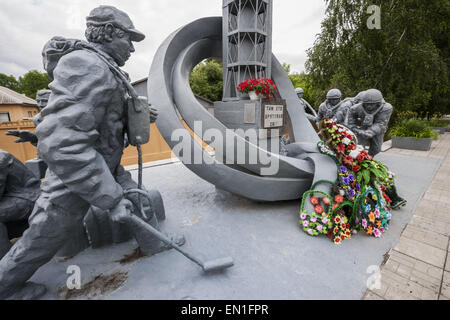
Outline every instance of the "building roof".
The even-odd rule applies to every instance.
[[[29,98],[23,94],[18,93],[12,90],[5,87],[0,86],[0,105],[13,105],[17,104],[22,105],[28,105],[37,106],[37,102],[33,99]]]

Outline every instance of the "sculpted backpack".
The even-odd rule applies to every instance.
[[[150,112],[148,105],[147,98],[138,96],[125,74],[107,60],[102,53],[85,41],[74,39],[68,39],[57,36],[46,43],[42,52],[44,68],[52,80],[54,79],[53,73],[60,59],[65,55],[77,50],[86,50],[95,53],[101,60],[105,62],[116,77],[124,85],[127,90],[128,95],[127,99],[128,103],[128,116],[127,135],[130,144],[134,146],[145,144],[150,140]]]

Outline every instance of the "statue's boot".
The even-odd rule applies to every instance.
[[[31,282],[26,282],[25,285],[19,288],[15,288],[14,291],[11,295],[6,295],[9,293],[0,293],[0,299],[5,300],[33,300],[38,299],[44,295],[47,291],[46,287],[44,285],[38,284]]]
[[[8,236],[8,232],[6,226],[2,223],[0,223],[0,260],[10,249],[12,245],[11,244]]]

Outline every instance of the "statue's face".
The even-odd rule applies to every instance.
[[[124,32],[126,33],[121,37],[114,33],[113,32],[112,41],[104,44],[110,54],[114,59],[119,66],[124,66],[126,62],[130,57],[131,53],[135,52],[135,49],[128,33]]]
[[[303,94],[305,93],[297,93],[298,98],[301,99],[303,98]]]
[[[47,105],[49,97],[49,95],[44,95],[42,96],[37,96],[36,99],[37,104],[40,110],[44,109]]]
[[[363,106],[366,112],[371,113],[375,112],[381,105],[380,103],[364,103]]]
[[[341,99],[337,98],[332,98],[334,99],[328,99],[328,101],[332,106],[336,106],[339,102],[340,104]]]

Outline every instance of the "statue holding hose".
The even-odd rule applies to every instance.
[[[0,262],[0,299],[37,298],[45,293],[45,287],[27,281],[40,267],[46,263],[64,246],[73,229],[78,228],[90,207],[94,206],[110,213],[112,221],[122,221],[133,213],[137,215],[145,214],[141,207],[145,206],[145,198],[126,191],[138,187],[129,174],[120,165],[124,144],[124,136],[128,129],[127,122],[130,93],[124,79],[128,79],[128,75],[120,69],[135,50],[132,43],[141,41],[146,37],[135,28],[127,14],[111,6],[100,6],[92,11],[87,18],[86,42],[59,38],[52,39],[43,50],[46,70],[53,80],[49,86],[52,91],[47,107],[41,112],[41,120],[36,130],[39,156],[49,165],[46,176],[41,186],[41,192],[29,221],[30,227]],[[171,247],[155,237],[155,252]],[[146,219],[151,226],[158,229],[157,217],[153,214]],[[174,236],[174,242],[180,245],[184,243],[184,237]],[[140,197],[144,204],[136,203]]]

